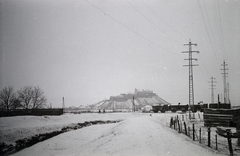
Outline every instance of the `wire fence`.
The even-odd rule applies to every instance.
[[[230,137],[225,137],[221,136],[216,133],[216,127],[206,127],[204,126],[203,113],[191,113],[187,114],[180,114],[174,117],[171,117],[169,127],[175,130],[179,133],[184,134],[193,140],[193,141],[198,142],[202,145],[218,151],[220,153],[232,156],[239,155],[240,155],[240,143],[238,138],[232,138],[231,135],[235,130],[236,132],[236,128],[232,127],[229,132],[228,135]]]

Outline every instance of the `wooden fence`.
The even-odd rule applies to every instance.
[[[57,109],[53,108],[55,109],[30,109],[27,111],[24,109],[19,109],[11,110],[8,112],[4,111],[0,111],[0,117],[13,116],[17,116],[32,115],[38,116],[47,115],[62,115],[63,113],[63,109]]]
[[[178,115],[170,119],[170,128],[176,130],[179,134],[183,133],[194,141],[198,141],[201,144],[209,147],[210,148],[214,149],[221,153],[226,154],[233,155],[233,153],[239,155],[240,155],[240,147],[239,138],[231,138],[232,134],[233,129],[232,127],[232,131],[230,129],[227,137],[223,137],[217,134],[216,131],[216,127],[205,127],[204,124],[203,120],[203,116],[196,113],[195,113],[194,117],[197,117],[193,120],[188,118],[187,114]],[[238,127],[237,132],[239,132],[239,128]]]

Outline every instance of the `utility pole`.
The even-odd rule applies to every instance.
[[[214,89],[216,88],[213,88],[217,86],[213,84],[217,82],[213,80],[215,80],[215,78],[211,77],[210,79],[212,80],[208,83],[212,83],[210,85],[211,89],[210,87],[211,91],[211,103],[214,103]]]
[[[62,97],[62,102],[63,100],[62,107],[64,110],[65,108],[64,97]]]
[[[192,51],[192,45],[197,46],[197,44],[193,43],[192,44],[190,39],[188,44],[184,44],[185,47],[186,45],[189,46],[189,51],[184,51],[181,53],[187,53],[189,54],[189,58],[187,59],[183,59],[185,60],[189,60],[189,64],[187,65],[182,65],[184,66],[188,66],[189,68],[189,109],[193,111],[194,113],[194,94],[193,79],[193,68],[191,67],[195,66],[199,66],[198,65],[192,64],[192,60],[198,61],[197,60],[196,58],[192,58],[192,53],[195,52],[199,53],[199,51]]]
[[[225,84],[227,85],[227,103],[230,104],[230,96],[229,98],[230,85],[229,83]]]
[[[115,102],[117,101],[113,101],[113,106],[112,104],[113,108],[113,113],[115,110]]]
[[[225,62],[224,60],[223,64],[221,64],[223,67],[224,68],[220,70],[223,70],[223,73],[220,74],[223,74],[223,78],[224,92],[224,104],[228,103],[227,102],[227,92],[226,79],[228,73],[226,71],[229,69],[225,67],[228,65],[225,63]]]
[[[220,101],[220,97],[218,93],[218,104],[222,103]]]
[[[133,112],[135,112],[135,107],[134,96],[133,97]]]

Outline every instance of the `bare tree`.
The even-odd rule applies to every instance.
[[[18,97],[21,103],[22,107],[26,109],[27,113],[29,108],[30,110],[30,107],[32,99],[33,94],[32,89],[32,87],[30,86],[26,86],[22,88],[18,91]]]
[[[0,102],[2,109],[8,112],[9,112],[10,109],[14,108],[14,104],[16,99],[16,95],[12,86],[7,86],[9,87],[5,87],[0,93]]]
[[[14,101],[13,108],[12,109],[22,108],[22,106],[20,101],[16,96],[16,99]]]
[[[20,101],[23,108],[25,108],[28,113],[29,108],[30,109],[39,108],[43,108],[45,105],[47,100],[45,96],[44,97],[44,92],[38,87],[34,87],[34,88],[31,86],[26,86],[22,88],[18,91],[18,97]]]
[[[33,95],[32,104],[33,102],[32,108],[43,108],[46,104],[47,99],[46,98],[44,95],[44,92],[38,87],[34,87],[33,91]]]

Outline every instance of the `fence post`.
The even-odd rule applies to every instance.
[[[176,130],[175,128],[176,132],[178,128],[178,117],[176,117],[175,120],[176,128],[175,126]]]
[[[187,135],[187,129],[185,121],[184,123],[185,135]]]
[[[193,122],[193,141],[195,141],[195,127]]]
[[[179,131],[177,132],[181,133],[179,119],[178,121],[178,129]]]
[[[215,136],[216,146],[216,150],[218,150],[218,146],[217,139],[217,133]]]
[[[173,117],[171,117],[170,122],[170,128],[172,128],[173,122]]]
[[[240,119],[238,119],[237,124],[237,128],[236,128],[238,136],[238,138],[237,145],[240,146]]]
[[[171,129],[171,117],[170,120],[169,125]]]
[[[182,115],[182,121],[184,121],[184,115]]]
[[[238,137],[237,145],[240,146],[240,127],[237,131]]]
[[[173,120],[174,126],[174,131],[176,128],[176,120],[175,119]]]
[[[231,141],[230,130],[227,130],[227,136],[229,148],[230,156],[233,156],[233,152],[232,145]]]
[[[191,137],[190,134],[190,127],[188,125],[188,136]]]
[[[211,134],[211,130],[209,126],[208,129],[208,147],[210,147],[210,142]]]
[[[183,132],[182,123],[182,121],[180,121],[180,128],[181,134]]]
[[[201,127],[199,130],[199,141],[201,144]]]

